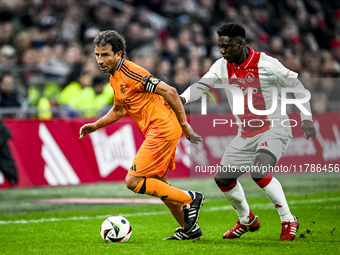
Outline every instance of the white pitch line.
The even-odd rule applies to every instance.
[[[59,218],[44,218],[33,220],[19,220],[11,221],[13,220],[4,221],[0,221],[0,225],[17,224],[29,224],[49,222],[64,221],[88,220],[101,218],[104,219],[113,215],[100,215],[96,216],[87,216],[75,217]],[[294,200],[288,201],[288,205],[305,204],[309,204],[329,202],[335,202],[340,201],[340,197],[333,197],[331,198],[316,199]],[[168,211],[164,211],[160,212],[154,212],[136,213],[124,214],[124,217],[135,217],[144,216],[157,215],[168,214]],[[233,206],[219,206],[217,207],[204,208],[204,211],[209,212],[214,211],[233,210]],[[265,209],[269,209],[273,208],[273,205],[269,203],[258,203],[254,204],[250,204],[252,208]]]

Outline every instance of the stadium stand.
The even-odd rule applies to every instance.
[[[127,40],[127,58],[143,66],[157,77],[176,87],[180,93],[191,83],[203,75],[214,61],[221,57],[216,43],[217,37],[216,28],[223,23],[229,21],[240,22],[246,29],[248,43],[254,50],[263,51],[279,59],[286,67],[299,73],[301,78],[305,79],[310,92],[326,93],[326,111],[340,111],[339,99],[340,91],[335,79],[340,77],[340,2],[328,1],[286,0],[282,1],[248,0],[239,1],[233,0],[218,1],[214,0],[192,0],[182,1],[174,0],[154,1],[134,0],[119,1],[99,0],[2,0],[0,4],[0,74],[10,73],[14,76],[15,90],[20,106],[2,105],[0,100],[1,115],[13,117],[38,117],[42,119],[49,119],[53,117],[76,116],[89,116],[81,111],[74,111],[71,105],[68,109],[60,98],[63,91],[68,85],[77,83],[79,91],[90,86],[92,79],[100,73],[94,58],[92,40],[101,30],[114,29],[121,33]],[[321,81],[315,78],[328,78]]]

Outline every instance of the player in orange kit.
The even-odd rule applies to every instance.
[[[125,179],[126,186],[135,192],[159,197],[169,209],[181,227],[176,229],[175,234],[163,240],[199,239],[203,233],[197,223],[200,208],[204,199],[202,194],[195,191],[183,191],[168,184],[166,176],[168,168],[175,170],[175,156],[176,146],[183,129],[187,139],[196,144],[203,139],[193,131],[187,121],[183,106],[175,88],[168,85],[151,75],[148,71],[132,62],[124,59],[126,46],[124,38],[114,30],[107,30],[100,33],[94,40],[96,60],[102,72],[111,74],[110,81],[114,94],[114,105],[108,113],[94,123],[85,124],[80,130],[80,140],[88,134],[117,121],[128,113],[140,128],[145,136],[145,140],[139,149]]]

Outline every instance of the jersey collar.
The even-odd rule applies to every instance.
[[[126,59],[122,58],[118,68],[117,71],[118,72],[119,72],[122,65],[125,60]]]

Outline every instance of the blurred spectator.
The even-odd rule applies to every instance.
[[[176,39],[172,37],[168,37],[165,42],[163,49],[163,58],[165,58],[171,61],[171,62],[175,61],[175,60],[179,55],[179,45]]]
[[[328,100],[332,100],[337,101],[339,100],[340,91],[340,87],[335,83],[338,82],[338,79],[335,79],[331,77],[324,77],[326,78],[322,78],[318,79],[319,82],[316,89],[316,92],[321,92],[327,95]]]
[[[200,73],[200,77],[202,77],[204,74],[208,72],[213,63],[213,60],[211,58],[207,57],[208,58],[204,58],[202,62]]]
[[[113,98],[113,94],[112,89],[108,81],[108,76],[104,75],[100,75],[93,78],[91,86],[85,87],[69,100],[68,105],[72,109],[77,111],[80,116],[89,117],[93,117],[97,116],[102,115],[107,112],[108,108],[112,108]]]
[[[11,65],[15,64],[16,60],[16,51],[14,47],[10,45],[5,45],[0,48],[0,66],[3,65]]]
[[[13,26],[11,22],[3,22],[5,23],[0,23],[0,32],[1,30],[0,37],[0,45],[3,45],[8,44],[13,45],[13,43],[14,31]]]
[[[81,27],[84,17],[85,19],[84,14],[86,13],[83,8],[83,7],[75,3],[74,3],[68,7],[66,13],[66,15],[63,20],[61,26],[61,31],[60,29],[62,39],[67,42],[78,42],[81,37]]]
[[[69,104],[73,97],[77,95],[82,89],[83,88],[88,87],[92,84],[91,83],[92,76],[86,73],[82,73],[68,84],[62,90],[60,94],[59,103],[61,105],[69,105]]]
[[[0,107],[20,107],[21,105],[19,97],[15,87],[15,81],[13,75],[9,73],[5,73],[0,76]]]
[[[161,62],[158,66],[158,68],[155,74],[158,78],[168,84],[171,84],[172,81],[171,76],[171,62],[169,60],[165,59],[161,61]]]
[[[48,83],[40,84],[32,84],[29,88],[28,92],[29,98],[29,105],[38,108],[38,118],[41,119],[45,119],[47,120],[52,118],[53,117],[52,108],[58,107],[59,103],[58,105],[60,94],[60,85],[54,82],[46,82]],[[58,116],[56,113],[54,116]]]
[[[94,5],[93,21],[92,19],[93,24],[95,24],[103,30],[105,30],[112,29],[112,25],[113,25],[109,17],[111,17],[115,15],[112,10],[111,6],[110,6],[106,4],[100,4],[98,3],[95,7]],[[92,38],[94,39],[96,36]]]
[[[313,95],[311,99],[311,106],[313,114],[325,114],[327,110],[327,103],[328,99],[326,94],[321,92],[313,94]]]
[[[182,29],[184,30],[181,30],[178,37],[179,47],[178,51],[179,55],[184,57],[187,58],[189,57],[189,52],[192,46],[193,46],[193,42],[191,41],[192,35],[191,31],[187,29]]]
[[[156,76],[171,84],[174,80],[180,90],[189,78],[192,82],[206,73],[211,63],[221,57],[220,50],[217,45],[217,29],[223,22],[236,21],[245,27],[249,46],[258,51],[264,51],[281,61],[285,66],[299,73],[300,78],[304,77],[313,81],[321,77],[340,78],[340,10],[334,2],[331,6],[329,1],[232,1],[200,0],[176,1],[172,0],[156,1],[143,1],[59,0],[48,1],[44,0],[7,0],[0,3],[0,72],[13,71],[20,82],[16,84],[18,92],[21,97],[29,96],[31,105],[35,107],[40,104],[58,107],[55,101],[59,96],[59,91],[63,90],[58,101],[62,104],[66,86],[71,85],[73,92],[68,94],[75,94],[84,87],[89,86],[93,77],[102,74],[94,60],[92,39],[102,30],[114,29],[123,34],[128,41],[126,58],[137,61]],[[327,93],[329,101],[339,102],[339,89],[333,88],[330,95],[326,85],[321,86],[321,82],[306,82],[306,86],[313,93],[317,91]],[[45,90],[40,86],[46,86],[48,91],[55,91],[56,97],[45,96]],[[183,69],[188,77],[183,79]],[[54,85],[59,86],[59,90],[55,89]]]
[[[190,77],[188,74],[188,69],[184,68],[183,69],[179,69],[175,72],[172,86],[174,86],[177,90],[178,94],[180,94],[184,92],[186,88],[190,85]]]
[[[312,76],[310,72],[306,71],[302,71],[299,75],[299,79],[307,90],[308,90],[312,93],[314,93],[316,88],[316,84],[318,79],[312,78]]]

